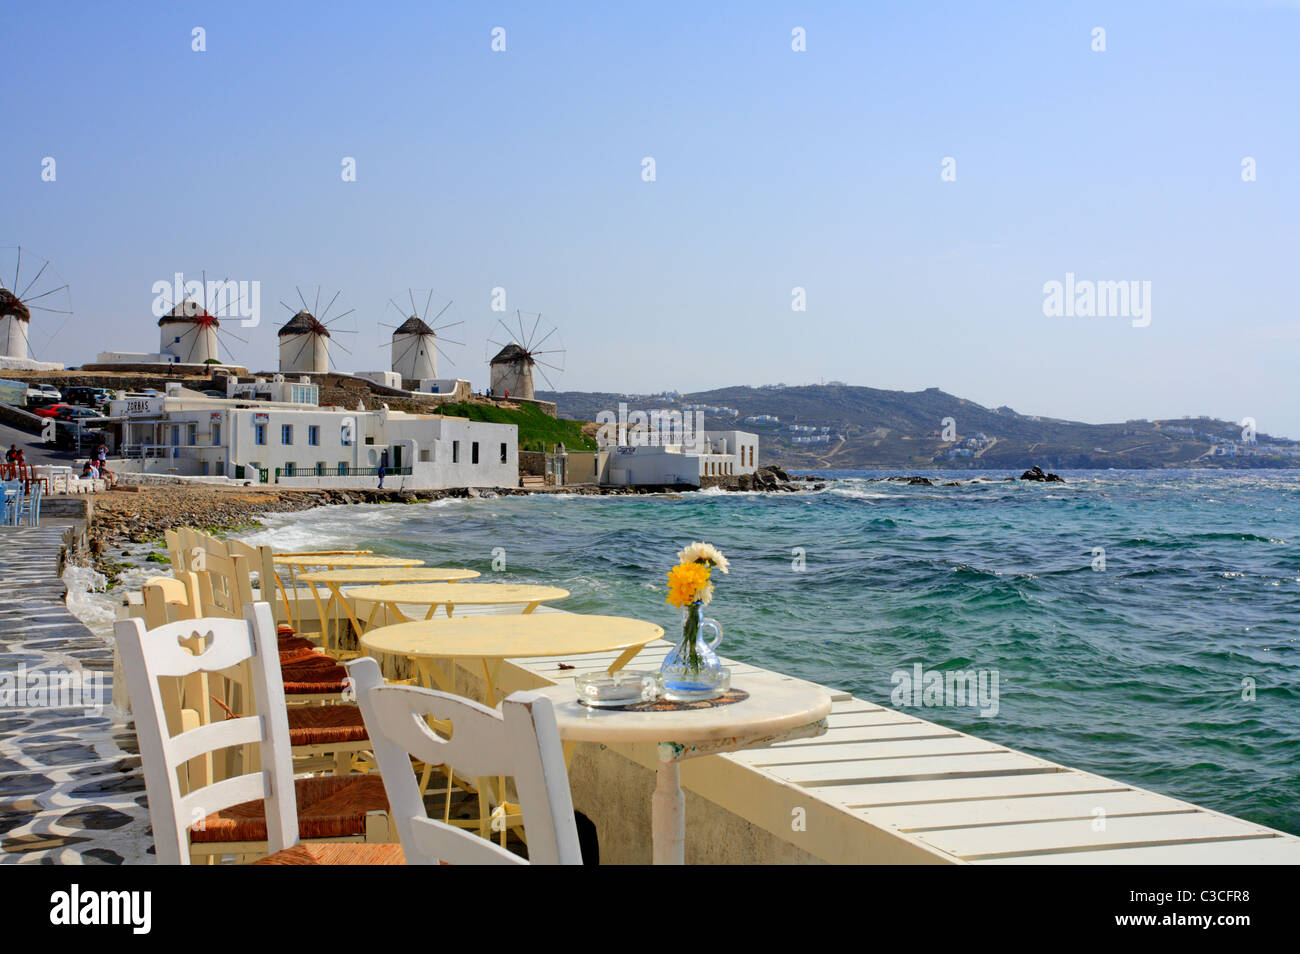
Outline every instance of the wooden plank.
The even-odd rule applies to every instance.
[[[1125,865],[1265,865],[1300,864],[1300,840],[1292,837],[1272,837],[1192,843],[1012,856],[976,860],[975,864],[1004,865],[1018,864]]]
[[[1006,798],[997,798],[858,809],[857,813],[874,824],[883,824],[914,832],[936,829],[1050,820],[1085,819],[1091,820],[1098,809],[1104,811],[1107,818],[1114,816],[1168,813],[1194,807],[1157,794],[1135,789],[1115,789],[1084,794],[1055,794]]]
[[[947,737],[923,739],[883,739],[872,741],[858,741],[812,746],[757,749],[735,753],[737,760],[743,763],[766,768],[797,764],[854,761],[892,761],[908,757],[963,755],[971,753],[997,753],[1009,751],[995,744],[955,734]]]
[[[1056,766],[1024,754],[1005,751],[998,752],[914,758],[858,760],[769,767],[764,770],[785,780],[804,785],[849,784],[870,781],[914,781],[1058,771]]]
[[[943,727],[885,709],[880,709],[873,711],[845,711],[833,705],[831,714],[828,718],[828,726],[832,728],[866,727],[882,725],[896,725],[903,724],[920,725],[942,729]]]
[[[967,860],[1034,853],[1038,854],[1085,848],[1095,849],[1246,838],[1253,836],[1273,837],[1274,833],[1257,825],[1197,810],[1173,814],[1116,817],[1107,818],[1102,831],[1094,831],[1092,819],[1035,822],[933,831],[917,834],[918,839]]]
[[[1111,790],[1126,790],[1131,787],[1122,783],[1086,773],[1064,770],[1034,774],[997,775],[987,777],[921,781],[891,781],[861,784],[834,785],[815,789],[817,796],[837,801],[850,808],[971,801],[990,798],[1008,798],[1047,794],[1080,793]]]
[[[963,737],[960,733],[950,730],[946,730],[928,723],[911,722],[899,724],[887,724],[870,727],[870,736],[864,738],[863,726],[852,726],[839,728],[831,727],[821,736],[778,743],[770,747],[773,751],[796,747],[871,741],[875,740],[951,738]]]

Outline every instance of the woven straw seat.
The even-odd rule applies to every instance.
[[[331,658],[322,654],[312,654],[312,658],[304,658],[282,664],[281,669],[285,694],[312,694],[341,692],[345,689],[346,670]]]
[[[366,741],[369,737],[360,711],[356,705],[324,705],[326,706],[293,707],[288,710],[288,717],[291,745],[296,746]]]
[[[291,663],[315,658],[327,658],[314,647],[298,647],[287,649],[282,646],[279,649],[279,660],[281,664]]]
[[[295,779],[295,789],[300,838],[315,839],[364,836],[366,829],[366,813],[377,811],[388,812],[388,803],[382,781],[376,774],[350,776],[329,776]],[[238,804],[210,815],[191,830],[191,842],[196,843],[249,842],[267,841],[268,836],[264,802],[256,800]]]
[[[313,844],[300,844],[254,861],[254,865],[405,865],[405,860],[400,844],[317,843]]]
[[[299,636],[294,628],[285,624],[279,624],[277,628],[277,637],[278,647],[281,652],[296,649],[315,649],[317,645],[305,637]]]

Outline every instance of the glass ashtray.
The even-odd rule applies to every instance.
[[[575,678],[578,701],[591,707],[615,707],[631,705],[655,700],[659,692],[659,682],[656,673],[620,670],[613,673],[603,672],[582,675]]]

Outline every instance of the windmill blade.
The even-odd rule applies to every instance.
[[[455,362],[435,341],[434,347],[437,353],[447,360],[447,362],[453,366],[455,366]]]
[[[534,366],[547,367],[558,373],[563,372],[564,368],[547,362],[538,361],[534,360]]]
[[[548,386],[548,390],[553,391],[557,390],[549,378],[544,371],[543,372],[539,367],[538,372],[543,378],[546,382]]]
[[[422,316],[422,320],[427,318],[429,307],[430,309],[433,293],[433,289],[430,289],[426,302],[426,307]]]
[[[282,300],[280,300],[280,304],[288,311],[292,314],[296,313],[294,309]]]
[[[36,275],[23,291],[22,293],[15,295],[21,300],[25,299],[26,294],[36,283],[49,265],[48,259],[42,266]]]
[[[13,285],[13,288],[17,289],[19,282],[19,276],[21,265],[21,246],[17,246],[17,258],[15,272],[15,277]]]
[[[42,306],[28,305],[30,310],[41,311],[56,314],[71,315],[75,313],[70,310],[64,310],[54,309]]]
[[[302,310],[306,311],[310,311],[307,305],[300,289],[295,285],[295,289],[302,303]]]
[[[526,351],[532,351],[535,336],[542,317],[541,313],[539,312],[532,328],[529,333],[528,341],[524,346]]]
[[[326,316],[341,292],[341,290],[336,292],[334,296],[327,305],[323,314],[319,315],[318,320],[324,321],[324,314]]]
[[[234,338],[244,344],[249,344],[248,339],[242,337],[220,327],[216,327],[215,330],[219,338],[224,335]]]
[[[436,322],[451,306],[454,302],[454,299],[449,301],[434,317],[430,323]],[[460,324],[464,322],[456,322]],[[426,313],[427,315],[427,308]]]
[[[352,352],[344,346],[340,342],[335,339],[333,342],[333,344],[351,356]]]
[[[334,329],[332,327],[333,323],[338,321],[354,313],[356,309],[351,309],[331,319],[327,322],[321,321],[322,325],[330,328],[333,333]],[[336,333],[357,333],[355,329],[338,329]]]
[[[547,340],[551,335],[555,334],[558,329],[552,327],[552,330],[545,335],[541,340],[537,341],[535,345],[527,347],[526,349],[530,354],[534,353],[538,353],[537,348]]]
[[[33,296],[32,298],[23,300],[23,303],[26,304],[31,301],[39,300],[57,292],[64,290],[70,287],[67,283],[63,285],[45,292],[39,295]]]
[[[321,286],[318,284],[315,301],[315,306],[312,312],[313,315],[319,315],[319,302],[320,298]]]
[[[413,297],[413,291],[408,287],[408,296],[410,300],[411,307],[413,315],[418,315],[419,313]]]
[[[460,346],[464,346],[465,342],[453,339],[446,338],[435,335],[432,337],[447,344],[452,344]]]
[[[465,323],[462,319],[454,322],[450,322],[436,326],[431,326],[432,329],[436,334],[444,330],[462,325]]]

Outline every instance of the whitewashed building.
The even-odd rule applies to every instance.
[[[513,487],[518,485],[517,427],[427,414],[318,406],[318,389],[306,376],[290,380],[278,374],[272,381],[230,382],[226,399],[210,397],[172,385],[165,396],[121,396],[109,404],[109,416],[119,420],[122,471],[229,479],[297,488],[376,488],[380,466],[386,468],[385,489],[432,489],[456,487]]]
[[[758,436],[751,433],[739,431],[705,431],[703,440],[696,444],[610,445],[599,450],[597,462],[597,477],[601,484],[616,486],[700,485],[704,477],[726,477],[753,473],[756,468],[758,449]]]

